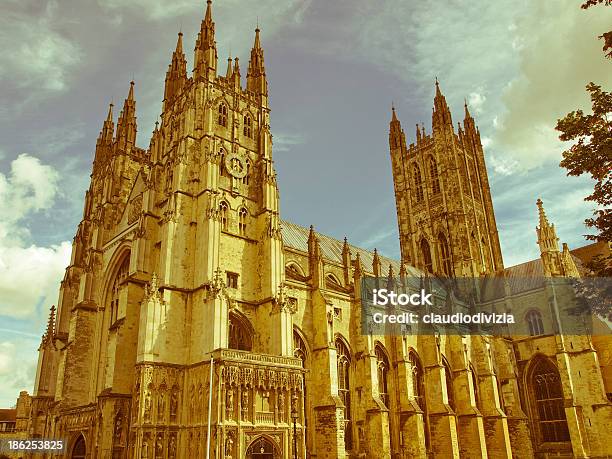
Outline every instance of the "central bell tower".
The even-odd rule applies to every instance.
[[[436,79],[431,134],[426,134],[424,126],[416,125],[416,141],[407,146],[404,132],[393,107],[389,138],[402,262],[416,266],[432,274],[461,277],[474,277],[503,270],[503,263],[480,134],[466,104],[463,126],[458,122],[458,132],[454,131],[451,113]]]

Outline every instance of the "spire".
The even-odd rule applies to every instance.
[[[550,224],[545,213],[542,200],[538,199],[536,203],[538,208],[539,218],[539,225],[536,229],[541,253],[552,252],[559,252],[558,241],[554,224]]]
[[[350,265],[350,261],[351,253],[348,242],[347,238],[345,236],[344,240],[342,252],[342,256],[344,264],[348,266]]]
[[[55,329],[55,305],[51,305],[50,311],[46,330],[42,338],[42,344],[51,344],[54,337]]]
[[[186,59],[183,50],[182,38],[183,36],[182,32],[179,32],[177,41],[176,48],[172,55],[172,59],[166,74],[164,96],[164,110],[178,94],[180,94],[187,80]]]
[[[465,129],[466,134],[470,135],[471,134],[476,135],[477,133],[477,128],[476,128],[474,119],[471,115],[466,100],[464,100],[464,107],[465,115],[463,124]]]
[[[226,80],[231,80],[232,76],[232,60],[231,56],[228,56],[228,61],[226,73]]]
[[[416,125],[416,135],[417,143],[420,143],[421,141],[421,132],[418,123]]]
[[[113,110],[114,105],[110,102],[107,117],[103,125],[102,135],[102,139],[108,144],[112,143],[114,133]]]
[[[117,126],[117,134],[116,139],[120,149],[124,151],[135,145],[137,129],[136,118],[136,111],[134,95],[134,81],[131,81],[128,96],[125,100],[123,108],[119,116]]]
[[[435,83],[436,93],[434,99],[434,109],[432,115],[432,125],[435,129],[444,126],[450,126],[451,130],[453,128],[452,117],[444,95],[441,92],[438,80],[436,77]]]
[[[380,277],[381,273],[381,262],[376,248],[374,249],[373,260],[373,273],[375,277]]]
[[[194,76],[205,78],[212,78],[216,75],[217,61],[217,53],[215,37],[215,24],[212,19],[212,0],[207,0],[207,5],[205,17],[201,24],[201,28],[196,41],[194,65]]]
[[[255,38],[253,48],[252,48],[249,62],[247,76],[247,90],[262,95],[267,96],[268,93],[266,76],[264,62],[264,54],[260,39],[260,30],[258,26],[255,30]]]
[[[237,56],[234,60],[233,76],[235,89],[238,90],[241,88],[241,76],[239,64],[239,59]]]
[[[390,122],[389,141],[390,147],[392,150],[401,147],[405,142],[405,137],[399,120],[396,115],[395,108],[392,104],[392,117]]]

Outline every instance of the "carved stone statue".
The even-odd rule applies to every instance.
[[[158,420],[162,420],[163,421],[165,417],[165,392],[161,389],[158,396],[157,411],[157,416]]]
[[[232,454],[233,452],[233,446],[234,442],[233,435],[230,431],[226,440],[225,447],[225,455],[226,459],[230,459],[234,456]]]
[[[248,415],[249,396],[248,389],[244,388],[242,392],[242,398],[241,402],[242,406],[242,419],[245,420],[247,419]]]
[[[150,420],[151,412],[151,394],[149,390],[147,390],[145,394],[144,409],[144,418],[145,422]]]
[[[164,454],[163,453],[163,434],[159,433],[161,434],[158,434],[155,447],[155,451],[156,457],[163,458]]]
[[[281,389],[278,394],[277,405],[277,407],[281,421],[284,421],[285,417],[285,397],[284,393]]]
[[[141,456],[140,454],[141,459],[149,459],[149,447],[148,438],[147,436],[143,436],[141,448]]]
[[[173,390],[171,393],[170,404],[170,420],[175,421],[177,416],[178,402],[178,395],[177,391]]]
[[[175,459],[176,457],[176,452],[177,448],[176,443],[176,436],[177,435],[173,434],[170,437],[169,441],[168,454],[168,459]]]
[[[226,417],[231,419],[233,415],[234,411],[234,392],[232,388],[227,389],[226,404]]]

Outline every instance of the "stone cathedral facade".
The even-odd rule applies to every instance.
[[[530,309],[530,299],[550,294],[545,283],[528,290],[511,289],[504,300],[523,310],[535,333],[520,338],[449,335],[368,336],[361,333],[360,287],[363,276],[420,276],[427,272],[447,276],[503,276],[509,279],[535,273],[544,277],[579,275],[577,260],[565,245],[562,251],[540,201],[538,237],[543,259],[504,269],[479,132],[467,109],[463,126],[456,133],[444,97],[436,83],[432,134],[417,126],[416,143],[408,146],[394,109],[389,132],[402,259],[395,261],[281,219],[269,121],[268,88],[260,32],[257,28],[243,88],[239,59],[229,59],[224,73],[219,67],[210,0],[196,41],[193,73],[189,77],[181,33],[167,71],[162,112],[147,149],[138,148],[135,91],[133,81],[115,127],[112,104],[98,139],[82,219],[74,238],[72,256],[41,343],[34,395],[20,394],[17,423],[26,436],[66,438],[68,458],[188,459],[270,459],[291,458],[606,457],[612,449],[602,434],[612,431],[610,364],[599,357],[611,347],[588,336],[566,337],[554,334],[547,312]]]

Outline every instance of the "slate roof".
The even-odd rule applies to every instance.
[[[283,220],[281,223],[281,230],[283,241],[285,246],[292,249],[308,253],[308,247],[309,229],[293,223]],[[339,240],[315,231],[315,234],[319,241],[323,258],[329,261],[342,264],[342,257],[343,241]],[[358,252],[364,269],[367,273],[372,273],[373,259],[373,251],[368,250],[349,244],[353,260]],[[394,275],[399,277],[400,267],[400,262],[383,256],[379,254],[379,258],[381,262],[381,275],[387,276],[390,264],[393,267]],[[422,272],[411,266],[406,266],[407,272],[407,276],[419,277]]]

